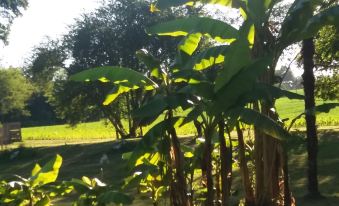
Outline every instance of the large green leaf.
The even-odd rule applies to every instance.
[[[111,90],[109,94],[107,94],[105,99],[103,103],[103,105],[108,105],[114,101],[118,96],[124,93],[126,93],[132,90],[134,88],[127,87],[120,85],[121,86],[116,86]]]
[[[241,34],[240,32],[241,39],[240,39],[233,43],[229,46],[229,51],[232,51],[225,54],[224,68],[219,74],[216,80],[215,91],[216,92],[218,91],[228,83],[236,74],[240,72],[240,70],[247,66],[252,62],[251,59],[251,55],[250,44],[247,39],[247,35],[248,35],[251,29],[251,25],[249,23],[244,25],[241,29]]]
[[[201,39],[202,35],[199,33],[192,33],[194,34],[190,34],[184,38],[178,46],[178,48],[184,52],[189,55],[192,55],[196,50],[197,49]]]
[[[323,103],[325,104],[317,105],[315,108],[315,112],[318,113],[329,113],[330,111],[331,110],[337,107],[339,107],[339,103]]]
[[[105,66],[106,67],[101,67],[90,69],[83,71],[71,76],[69,80],[76,81],[95,81],[110,82],[116,85],[111,92],[107,95],[103,105],[107,105],[114,101],[118,96],[131,90],[142,88],[146,90],[150,90],[154,89],[158,87],[156,83],[142,74],[129,68]]]
[[[237,108],[233,110],[228,114],[232,117],[230,118],[234,118],[238,117],[240,121],[250,125],[253,125],[263,132],[271,136],[280,140],[287,140],[291,135],[282,127],[276,122],[272,119],[258,112],[251,109],[245,108]]]
[[[186,36],[189,34],[199,34],[206,35],[220,42],[229,42],[233,41],[238,38],[238,33],[237,29],[226,23],[219,20],[212,19],[207,17],[191,17],[187,18],[178,19],[159,24],[152,27],[148,29],[148,33],[153,34],[173,36]]]
[[[335,6],[333,7],[325,10],[314,16],[308,20],[306,25],[304,29],[302,31],[300,39],[306,39],[312,37],[316,35],[320,29],[326,25],[333,25],[339,28],[339,6]]]
[[[269,56],[257,60],[253,63],[243,69],[229,81],[229,83],[219,90],[216,94],[216,100],[212,108],[212,112],[216,114],[220,113],[222,111],[227,111],[231,107],[240,103],[241,97],[252,89],[259,75],[263,73],[271,63],[272,58]]]
[[[256,83],[253,87],[253,89],[245,94],[240,98],[241,103],[239,104],[244,105],[248,103],[260,100],[270,101],[271,102],[282,97],[286,97],[290,99],[299,99],[303,100],[305,96],[295,93],[285,90],[283,90],[277,87],[271,85],[260,83]]]
[[[62,158],[60,155],[56,155],[54,158],[47,163],[33,176],[29,178],[29,182],[32,187],[34,187],[38,185],[44,185],[53,182],[57,179],[59,171],[59,169],[61,166],[62,162]]]
[[[179,107],[180,106],[184,109],[188,107],[188,104],[186,100],[185,95],[179,94],[171,94],[173,95],[163,96],[158,96],[152,100],[148,102],[140,108],[136,110],[133,112],[133,116],[137,117],[138,118],[145,118],[159,115],[165,111],[169,109],[175,109]]]
[[[204,50],[191,58],[187,63],[184,68],[184,69],[188,69],[203,70],[212,66],[216,64],[220,64],[220,63],[224,62],[225,55],[229,50],[229,46],[227,45],[222,45],[220,46],[212,47]]]
[[[301,32],[306,25],[308,21],[313,15],[314,10],[316,6],[317,5],[318,5],[320,1],[318,0],[298,0],[294,1],[287,14],[282,24],[279,36],[279,39],[280,49],[283,49],[293,43],[301,40],[303,39],[300,39]]]
[[[166,101],[166,98],[162,96],[158,96],[148,102],[140,108],[134,111],[133,112],[133,116],[139,118],[145,118],[159,115],[167,109],[168,105]]]
[[[111,82],[115,84],[135,89],[138,88],[143,88],[149,90],[156,88],[157,86],[153,81],[142,74],[138,72],[128,68],[111,66],[103,66],[105,67],[100,67],[86,70],[71,76],[69,80],[76,81],[96,81],[98,80],[104,82]]]
[[[182,126],[193,121],[198,119],[198,118],[203,112],[202,106],[198,105],[194,107],[186,116],[180,126]]]
[[[197,0],[158,0],[156,6],[160,9],[165,9],[171,7],[179,6],[187,4],[187,5],[191,5],[196,2],[200,3],[209,4],[216,4],[224,6],[230,6],[238,1],[239,0],[199,0],[201,1]]]
[[[178,118],[174,118],[173,120],[164,120],[160,122],[155,125],[145,134],[131,154],[128,159],[130,168],[133,168],[136,162],[139,158],[140,157],[146,153],[155,152],[156,152],[156,144],[158,144],[160,139],[164,137],[164,135],[168,129],[174,125],[178,120]]]
[[[140,61],[142,61],[146,66],[149,69],[151,76],[159,79],[161,78],[160,63],[160,61],[151,55],[147,50],[143,49],[142,49],[138,51],[137,50],[136,55]]]
[[[209,82],[205,81],[200,81],[202,82],[189,84],[188,85],[182,88],[178,91],[178,93],[193,94],[199,97],[201,97],[205,99],[206,100],[210,100],[214,98],[213,88],[214,88],[213,84]]]

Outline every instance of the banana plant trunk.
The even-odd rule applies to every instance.
[[[271,136],[260,131],[261,128],[254,127],[255,143],[255,163],[256,167],[255,194],[255,204],[258,205],[272,206],[277,205],[277,202],[282,195],[283,197],[283,189],[279,186],[285,182],[281,180],[282,172],[281,153],[278,151],[282,143]],[[279,55],[270,50],[269,45],[273,45],[275,40],[267,25],[265,25],[261,28],[257,28],[252,53],[253,58],[260,58],[272,53],[275,55],[272,60],[273,60],[269,68],[258,80],[259,82],[272,85],[274,81],[274,72]],[[254,109],[271,118],[277,121],[276,115],[271,110],[274,106],[274,102],[270,103],[264,101],[254,102]]]
[[[303,40],[303,45],[302,52],[304,67],[304,72],[302,76],[303,80],[305,100],[306,121],[307,135],[306,139],[307,139],[308,164],[307,174],[308,176],[308,195],[311,197],[315,197],[320,195],[318,188],[317,169],[318,140],[316,126],[316,117],[313,111],[315,104],[314,92],[315,86],[315,79],[313,70],[314,68],[314,63],[313,58],[315,51],[313,38]]]
[[[239,152],[238,150],[239,156],[240,167],[240,171],[242,178],[243,185],[245,192],[245,205],[248,206],[254,206],[255,204],[254,192],[252,186],[250,178],[249,171],[245,154],[245,144],[243,134],[243,132],[240,127],[239,122],[236,126],[237,133],[238,137],[238,144]]]
[[[231,186],[232,185],[228,184],[228,174],[227,161],[229,161],[227,158],[228,155],[225,137],[225,125],[224,120],[220,120],[222,121],[219,121],[219,135],[220,151],[221,171],[220,170],[221,180],[221,195],[222,193],[221,200],[221,204],[222,206],[226,206],[229,205],[230,191]]]
[[[175,128],[172,126],[169,131],[169,133],[171,137],[171,144],[173,155],[172,162],[173,160],[172,165],[174,166],[174,170],[175,174],[174,175],[175,179],[172,180],[172,190],[173,196],[171,197],[173,206],[190,206],[192,205],[189,198],[188,199],[187,190],[187,185],[184,173],[184,162],[183,155],[180,148],[180,144]],[[173,112],[171,109],[168,114],[168,118],[169,120],[173,119]]]
[[[205,132],[204,130],[205,140],[205,144],[203,160],[203,166],[206,173],[207,187],[207,193],[206,198],[205,205],[213,205],[214,199],[214,192],[213,175],[212,156],[213,147],[212,143],[212,139],[213,131],[214,128],[210,127],[210,125],[206,125]]]

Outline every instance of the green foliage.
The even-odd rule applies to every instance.
[[[148,33],[153,34],[164,35],[175,36],[173,37],[180,36],[185,36],[189,34],[195,34],[197,33],[202,35],[206,35],[216,40],[222,42],[228,42],[234,40],[238,35],[237,30],[233,27],[221,21],[205,17],[188,17],[190,18],[178,19],[174,20],[164,23],[159,24],[148,29]]]
[[[62,41],[66,52],[73,60],[71,64],[66,69],[67,76],[92,68],[114,65],[127,67],[147,75],[149,72],[145,65],[139,61],[135,54],[138,50],[147,49],[149,53],[165,61],[174,56],[173,52],[176,47],[177,41],[167,38],[161,38],[155,39],[149,36],[145,31],[146,27],[162,20],[167,19],[172,19],[181,12],[170,11],[160,14],[153,14],[149,12],[149,6],[147,2],[136,0],[117,0],[103,3],[100,7],[90,14],[85,14],[72,25],[70,31]],[[65,81],[57,81],[54,87],[53,104],[60,117],[70,123],[74,124],[86,121],[96,121],[99,119],[107,119],[114,127],[120,136],[127,137],[129,132],[134,137],[138,135],[139,121],[132,117],[131,111],[141,106],[150,93],[123,85],[118,87],[111,83],[90,82],[85,84]],[[126,119],[132,124],[121,124]],[[115,99],[114,103],[108,104]]]
[[[1,118],[0,121],[4,121],[4,115],[14,112],[21,114],[25,114],[26,110],[25,111],[26,104],[31,95],[33,91],[33,87],[29,81],[25,78],[20,70],[12,68],[8,69],[0,69],[0,114]]]
[[[26,9],[28,5],[28,1],[26,0],[1,0],[0,3],[1,12],[0,17],[1,17],[0,26],[0,40],[4,42],[5,43],[7,43],[7,39],[10,29],[10,27],[12,23],[14,18],[21,15],[22,9]]]
[[[47,163],[41,168],[39,164],[36,164],[32,171],[31,177],[27,179],[18,176],[16,177],[20,180],[8,182],[1,182],[0,187],[1,192],[0,195],[0,202],[2,205],[15,206],[19,205],[22,206],[34,205],[35,206],[46,206],[51,205],[51,197],[54,195],[50,192],[53,190],[49,183],[53,183],[57,178],[62,163],[62,159],[60,155],[56,155],[54,158]],[[60,193],[70,192],[69,188],[62,188],[63,192]]]
[[[295,1],[289,10],[276,40],[270,30],[269,21],[271,10],[277,1],[210,1],[199,1],[199,2],[232,6],[239,9],[243,16],[244,20],[239,30],[221,21],[205,17],[195,17],[181,18],[156,25],[148,29],[148,33],[162,36],[185,37],[179,44],[176,58],[168,68],[168,63],[154,58],[145,51],[138,52],[138,56],[148,68],[147,70],[159,85],[144,103],[133,109],[135,117],[148,120],[148,124],[165,114],[163,121],[154,125],[147,133],[132,153],[124,156],[128,160],[133,173],[127,180],[127,184],[138,184],[142,186],[142,192],[149,193],[156,205],[160,191],[172,191],[169,197],[174,205],[187,205],[198,203],[198,199],[190,198],[187,194],[196,192],[192,185],[188,192],[186,179],[190,178],[192,183],[196,166],[190,162],[192,157],[201,157],[197,162],[201,163],[202,179],[207,178],[207,192],[203,193],[206,205],[211,205],[215,200],[213,174],[219,172],[217,164],[222,164],[226,168],[225,161],[220,162],[214,149],[217,143],[221,144],[220,149],[220,155],[228,155],[228,163],[233,160],[232,140],[226,145],[224,132],[217,135],[218,128],[224,130],[228,130],[241,122],[255,127],[257,139],[259,130],[267,135],[259,136],[264,138],[275,138],[280,142],[284,142],[282,150],[287,149],[285,143],[290,140],[291,135],[284,126],[274,108],[275,101],[282,97],[301,100],[303,96],[274,87],[274,74],[277,61],[284,49],[292,44],[305,38],[313,37],[326,24],[337,24],[336,18],[339,14],[335,6],[315,15],[312,14],[319,2],[307,0]],[[204,135],[202,149],[196,154],[180,146],[177,134],[177,127],[193,121],[195,126],[203,128],[199,135]],[[274,158],[285,158],[275,140],[265,139],[262,143],[263,156],[256,156],[264,161],[262,171],[255,171],[259,174],[266,175],[263,171],[280,170],[280,166],[271,167],[272,162],[268,161],[266,152],[271,150],[270,144],[276,148],[271,154],[278,155]],[[160,0],[156,5],[162,8],[190,3],[191,7],[197,2]],[[89,70],[80,80],[96,80],[104,76],[95,75],[95,70]],[[174,110],[180,107],[190,112],[183,119],[175,115]],[[279,175],[271,177],[277,181],[274,185],[269,181],[263,180],[262,185],[269,184],[272,190],[277,190]],[[207,48],[201,47],[202,35],[213,45]],[[327,111],[337,104],[319,106],[318,110]],[[266,200],[261,205],[275,204],[273,195]],[[135,82],[131,79],[132,84],[128,88],[138,87],[143,80],[139,79]],[[252,190],[252,185],[248,176],[248,187],[244,190]],[[239,141],[243,139],[242,131],[237,130]],[[224,169],[227,177],[232,171],[232,164],[228,170]],[[255,191],[264,197],[268,194],[264,191]],[[248,170],[246,161],[242,166],[241,170]],[[223,47],[212,42],[225,43]],[[130,89],[124,89],[118,92],[130,92]],[[245,150],[238,152],[245,156]],[[224,174],[224,186],[227,180]],[[197,68],[203,61],[204,65]],[[140,71],[141,76],[146,72]],[[283,192],[278,191],[276,196]],[[224,190],[222,195],[227,195]]]
[[[322,74],[316,77],[316,90],[315,92],[317,97],[327,100],[338,100],[339,98],[338,93],[339,95],[339,81],[338,64],[337,59],[339,59],[339,30],[332,26],[327,26],[321,29],[315,41],[315,64],[318,70],[325,71],[325,74]]]
[[[119,192],[112,189],[107,185],[96,178],[91,179],[83,175],[82,179],[73,179],[69,182],[67,184],[72,186],[77,193],[79,193],[79,197],[77,201],[73,203],[73,206],[86,206],[107,205],[113,203],[120,205],[122,204],[126,205],[132,203],[132,198],[124,194]]]
[[[109,95],[106,98],[104,105],[107,105],[116,99],[120,94],[124,93],[141,88],[143,88],[146,90],[151,90],[157,87],[157,86],[152,80],[137,72],[133,70],[127,68],[117,67],[102,67],[100,68],[96,68],[83,71],[72,76],[69,78],[73,81],[81,81],[79,82],[88,81],[93,81],[110,82],[113,84],[118,85],[118,88]]]

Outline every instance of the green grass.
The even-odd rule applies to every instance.
[[[282,98],[277,100],[276,105],[277,110],[281,118],[282,119],[289,118],[290,120],[294,118],[300,114],[304,111],[304,101],[302,100],[291,100],[287,98]],[[332,126],[339,125],[339,107],[338,107],[334,109],[333,109],[328,113],[317,114],[317,125],[322,126]],[[302,118],[295,123],[295,127],[304,127],[305,125],[305,120]],[[325,103],[330,103],[335,101],[325,101],[318,99],[316,101],[316,105],[319,105]],[[297,90],[296,93],[303,93],[299,90]],[[290,121],[286,122],[289,124]]]
[[[132,150],[136,144],[135,140],[130,140],[123,146],[119,150],[113,147],[118,143],[114,141],[98,142],[96,140],[90,144],[86,143],[65,145],[63,144],[56,146],[55,140],[27,140],[22,143],[26,146],[21,148],[19,143],[12,145],[13,148],[4,152],[0,153],[0,179],[12,179],[14,173],[25,177],[29,176],[31,170],[36,162],[43,164],[56,154],[61,154],[64,160],[60,171],[59,180],[68,180],[72,178],[79,178],[84,175],[91,177],[99,177],[105,182],[115,185],[120,185],[127,174],[125,167],[126,163],[121,157],[123,152],[127,152]],[[319,161],[319,176],[320,190],[327,198],[323,200],[308,202],[302,198],[306,190],[306,150],[304,140],[300,138],[290,143],[289,157],[290,181],[293,194],[297,199],[297,205],[307,205],[318,206],[327,205],[331,206],[339,205],[339,178],[338,174],[339,168],[339,158],[337,154],[337,148],[339,144],[339,130],[337,126],[337,129],[332,129],[320,130]],[[140,196],[136,196],[136,202],[132,205],[150,205],[149,201]],[[100,159],[103,154],[108,155],[110,162],[101,166]],[[234,181],[234,191],[241,190],[241,181],[237,181],[238,177]],[[18,156],[14,159],[10,159],[10,155],[15,151],[20,151]],[[66,201],[64,204],[58,203],[55,205],[71,205]],[[241,191],[238,196],[242,193]]]
[[[110,124],[106,124],[102,121],[98,122],[86,123],[79,124],[73,128],[68,125],[60,125],[52,126],[38,127],[22,128],[22,135],[24,140],[58,140],[73,141],[77,140],[108,139],[115,139],[115,132],[113,128]],[[277,110],[281,118],[282,119],[289,118],[289,121],[287,121],[287,126],[289,125],[291,120],[300,114],[304,111],[304,104],[303,100],[292,100],[285,98],[280,98],[276,103]],[[334,109],[329,113],[325,113],[317,115],[317,124],[320,126],[332,126],[339,125],[339,107]],[[179,135],[184,136],[195,134],[196,132],[194,125],[191,123],[177,129]],[[303,117],[295,123],[294,127],[296,128],[305,126],[305,121]],[[177,111],[177,115],[186,115],[188,111]],[[321,100],[317,100],[316,104],[319,105],[325,103],[325,102]],[[153,125],[143,128],[144,133]],[[162,114],[158,119],[156,123],[160,121],[164,118]],[[125,128],[127,128],[127,122],[123,121]],[[302,93],[301,89],[293,92]]]
[[[107,125],[103,120],[98,122],[84,123],[79,124],[75,127],[71,127],[68,125],[60,125],[48,126],[34,127],[22,128],[22,132],[23,140],[63,140],[67,141],[84,140],[88,140],[97,139],[95,140],[115,139],[116,137],[115,131],[112,125]],[[178,128],[177,132],[182,136],[192,135],[192,134],[196,133],[195,129],[193,124],[187,124]],[[160,121],[161,117],[151,125],[143,128],[143,132],[147,132],[152,126]],[[126,124],[126,122],[122,122]],[[124,127],[127,128],[127,126]]]
[[[115,133],[113,127],[110,125],[104,124],[104,122],[94,122],[90,123],[85,123],[79,124],[75,127],[71,127],[68,125],[62,125],[48,126],[38,127],[22,128],[22,135],[24,140],[40,139],[51,140],[55,140],[62,139],[67,140],[90,139],[111,139],[115,138]]]

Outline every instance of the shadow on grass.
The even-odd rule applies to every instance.
[[[339,142],[339,131],[328,129],[330,130],[319,130],[319,142],[318,165],[318,179],[320,191],[325,198],[317,200],[305,198],[307,186],[307,158],[306,145],[304,133],[298,132],[298,137],[290,142],[289,147],[290,150],[289,155],[289,160],[290,178],[293,195],[297,197],[297,205],[309,205],[313,206],[328,205],[339,205],[339,160],[338,150]]]
[[[22,147],[6,151],[0,153],[0,179],[12,179],[14,173],[25,177],[29,176],[32,169],[35,163],[43,164],[56,154],[60,154],[63,158],[63,164],[60,171],[59,180],[69,180],[72,178],[81,178],[82,176],[97,177],[108,183],[113,184],[118,186],[122,184],[124,178],[129,174],[126,168],[127,162],[122,159],[122,154],[133,150],[137,143],[134,139],[127,142],[119,147],[120,143],[116,141],[99,143],[70,145],[28,148]],[[290,176],[292,191],[297,200],[297,205],[301,205],[320,206],[324,205],[335,206],[339,205],[339,157],[338,153],[339,139],[339,131],[331,130],[321,130],[319,136],[319,185],[321,193],[327,198],[316,201],[305,199],[307,178],[306,177],[306,164],[307,156],[304,137],[302,132],[298,132],[298,136],[289,143],[289,160]],[[138,198],[132,205],[147,205],[147,201]],[[100,159],[105,154],[108,156],[109,162],[104,164],[100,164]],[[236,185],[234,185],[236,190],[240,190],[240,184],[241,180],[237,177],[234,181]],[[187,145],[192,145],[192,138],[185,138],[181,140]],[[13,157],[14,153],[17,156]],[[64,204],[69,206],[69,203]]]

